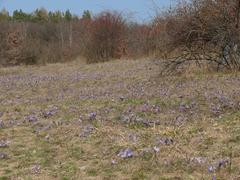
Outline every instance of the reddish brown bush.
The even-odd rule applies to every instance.
[[[125,41],[125,33],[126,27],[125,22],[121,14],[120,14],[116,12],[103,12],[97,16],[92,20],[88,30],[88,40],[86,44],[85,55],[86,56],[89,63],[107,61],[113,58],[118,58],[123,55],[124,51]]]

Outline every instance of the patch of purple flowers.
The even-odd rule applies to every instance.
[[[122,150],[118,153],[118,157],[125,158],[130,158],[134,156],[134,152],[129,148]]]
[[[158,137],[156,141],[156,144],[159,145],[165,145],[169,146],[173,144],[173,139],[169,137]]]
[[[50,118],[50,117],[55,115],[56,113],[57,115],[58,109],[57,107],[52,107],[54,108],[51,108],[43,112],[43,117],[46,118]]]
[[[97,113],[95,112],[91,112],[89,115],[89,120],[95,120],[97,115]]]
[[[41,168],[39,164],[35,164],[32,168],[32,173],[35,174],[40,174],[41,170]]]
[[[0,128],[4,128],[5,124],[4,124],[3,120],[0,120]]]
[[[37,117],[33,115],[29,115],[25,117],[25,120],[30,123],[33,123],[38,121]]]

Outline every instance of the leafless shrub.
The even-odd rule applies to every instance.
[[[120,52],[122,51],[124,47],[124,42],[125,22],[121,14],[116,12],[103,12],[94,18],[89,26],[88,40],[86,44],[85,55],[87,59],[88,63],[107,61],[113,58],[118,58],[125,52]]]
[[[240,51],[239,46],[239,14],[240,5],[238,1],[234,0],[219,0],[215,1],[211,0],[192,0],[189,2],[182,2],[163,16],[155,18],[155,24],[159,23],[159,18],[162,22],[162,34],[164,31],[166,40],[164,53],[169,59],[166,63],[164,68],[165,72],[172,72],[180,68],[194,64],[199,67],[207,66],[218,70],[222,69],[235,70],[240,70],[240,60],[239,56]],[[161,48],[161,46],[157,48]]]

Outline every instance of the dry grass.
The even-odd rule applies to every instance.
[[[0,121],[0,140],[9,141],[8,147],[0,147],[0,152],[8,154],[8,158],[0,159],[0,179],[155,179],[209,179],[215,177],[219,179],[240,179],[240,130],[239,125],[240,115],[239,111],[240,105],[240,78],[239,74],[206,73],[166,77],[159,77],[159,68],[154,62],[145,60],[137,61],[125,61],[121,60],[101,64],[85,65],[74,62],[66,64],[55,64],[38,67],[33,66],[25,67],[0,68]],[[133,151],[133,157],[124,159],[118,156],[119,152],[128,148]],[[208,170],[212,166],[217,168],[213,173]]]

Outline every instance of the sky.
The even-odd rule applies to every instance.
[[[154,14],[156,9],[163,9],[168,7],[173,4],[173,0],[0,0],[0,9],[4,8],[11,13],[17,9],[21,9],[26,12],[31,12],[36,9],[43,7],[47,9],[52,11],[59,10],[64,11],[68,9],[73,13],[77,15],[81,15],[84,10],[90,10],[94,15],[104,10],[115,10],[119,11],[123,13],[134,20],[144,22],[150,19]]]

